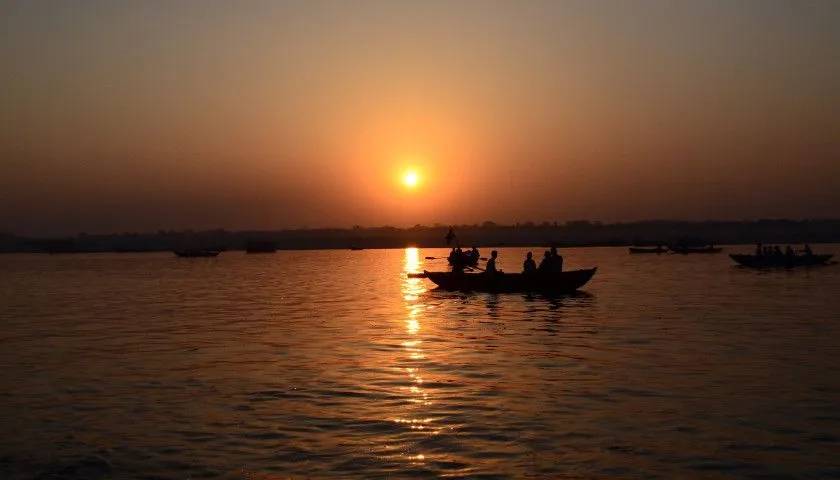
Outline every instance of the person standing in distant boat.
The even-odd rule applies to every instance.
[[[528,251],[527,254],[526,259],[523,264],[523,274],[534,274],[537,270],[537,266],[535,261],[534,261],[532,252]]]
[[[446,244],[449,245],[456,239],[456,235],[453,228],[454,227],[450,227],[448,232],[446,236],[445,235]]]
[[[499,273],[496,266],[496,262],[498,253],[495,249],[491,253],[491,258],[487,262],[485,269],[486,274],[494,274]]]

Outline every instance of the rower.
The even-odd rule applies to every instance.
[[[529,251],[527,254],[526,259],[523,264],[523,274],[531,274],[536,273],[537,269],[536,263],[533,259],[533,254]]]
[[[501,273],[497,270],[496,263],[498,253],[495,249],[491,253],[491,258],[487,262],[485,269],[486,274],[492,274]]]

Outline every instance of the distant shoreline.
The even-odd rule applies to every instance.
[[[402,248],[410,246],[425,248],[443,248],[457,244],[466,247],[474,245],[484,248],[497,247],[530,247],[554,245],[561,247],[578,247],[685,244],[748,245],[760,242],[771,244],[833,243],[840,242],[840,220],[767,220],[728,222],[647,221],[609,224],[586,221],[555,223],[500,225],[489,221],[479,225],[455,225],[456,240],[449,246],[444,239],[450,226],[417,226],[409,228],[384,227],[337,229],[313,229],[262,231],[230,231],[221,229],[202,231],[161,231],[154,233],[87,234],[56,238],[35,238],[0,233],[0,253],[96,253],[101,252],[124,253],[157,252],[188,248],[202,248],[229,251],[244,250],[249,243],[256,242],[271,244],[278,250],[366,249]]]

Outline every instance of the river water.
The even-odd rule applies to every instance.
[[[442,249],[280,252],[261,256],[229,251],[214,259],[179,259],[170,254],[11,255],[0,256],[0,461],[0,479],[103,478],[434,478],[840,478],[840,266],[794,271],[757,272],[735,267],[726,255],[628,255],[625,248],[563,249],[567,268],[600,267],[583,293],[560,298],[439,292],[425,279],[407,279],[405,272],[444,268],[443,262],[424,258],[446,254]],[[500,249],[501,268],[518,271],[525,249]],[[823,245],[815,250],[839,252],[838,245]]]

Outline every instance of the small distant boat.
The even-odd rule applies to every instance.
[[[480,259],[480,257],[471,253],[471,251],[466,251],[459,254],[457,252],[453,255],[452,253],[447,259],[449,264],[453,266],[477,266]]]
[[[274,242],[266,241],[253,241],[247,243],[246,248],[246,253],[252,254],[255,253],[275,253],[277,250],[276,244]]]
[[[680,254],[692,254],[696,253],[703,254],[711,254],[718,253],[722,252],[722,248],[713,246],[697,247],[677,246],[673,246],[669,248],[673,253]]]
[[[729,254],[734,261],[743,266],[753,268],[788,268],[826,265],[833,256],[832,254],[819,254],[790,256],[786,255],[761,255],[739,254]]]
[[[365,249],[362,247],[358,247],[354,246],[349,248],[351,249],[349,250],[354,251],[360,251]]]
[[[634,254],[660,254],[665,253],[669,250],[667,248],[659,246],[655,247],[629,247],[629,253]]]
[[[174,250],[175,255],[179,257],[189,258],[208,257],[215,257],[220,254],[220,250],[202,249],[183,249],[179,250]]]
[[[558,273],[525,275],[520,273],[501,273],[497,274],[475,273],[437,272],[424,271],[422,275],[418,274],[409,275],[415,278],[420,277],[427,278],[444,290],[465,291],[494,292],[498,293],[509,292],[571,293],[585,285],[593,276],[597,269],[593,268]]]

